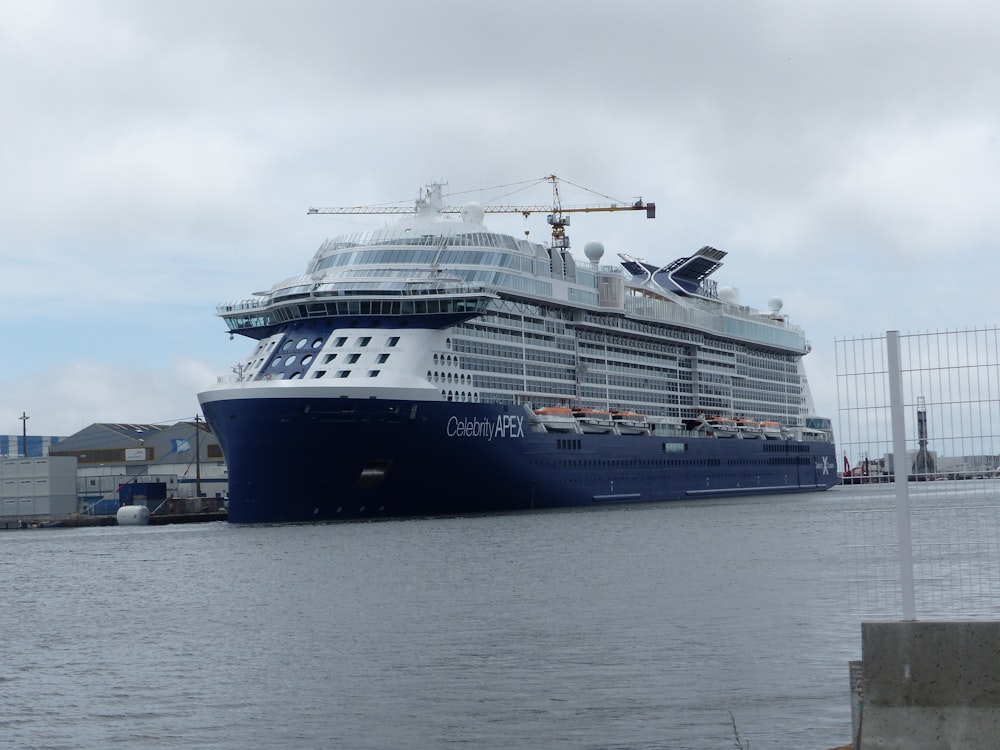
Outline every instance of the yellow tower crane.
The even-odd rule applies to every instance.
[[[570,224],[570,213],[580,213],[631,211],[645,211],[647,219],[655,218],[655,203],[647,203],[640,197],[629,203],[617,202],[563,207],[559,190],[560,179],[551,174],[539,181],[551,182],[553,198],[551,205],[482,205],[484,213],[496,214],[503,213],[520,213],[526,218],[533,213],[547,213],[547,222],[552,228],[552,247],[564,250],[569,248],[569,239],[564,228]],[[449,214],[461,214],[465,207],[441,206],[441,184],[431,184],[416,202],[416,206],[411,208],[381,205],[369,206],[309,208],[307,213],[311,215],[341,215],[348,214],[383,215],[415,213],[419,215],[425,211]]]

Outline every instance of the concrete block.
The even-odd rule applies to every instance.
[[[997,749],[1000,736],[1000,622],[912,622],[862,623],[863,702],[860,750],[954,750]]]

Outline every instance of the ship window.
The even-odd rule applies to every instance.
[[[368,373],[368,377],[376,377],[380,374],[380,370],[369,370]]]
[[[281,360],[280,358],[276,358],[276,359],[272,361],[271,366],[272,368],[276,368],[281,366]]]
[[[327,354],[324,359],[323,362],[324,364],[328,364],[330,363],[336,358],[337,354],[333,353],[334,354]]]
[[[319,371],[314,371],[312,375],[313,378],[320,378],[326,375],[327,370],[317,370]]]
[[[283,351],[288,350],[292,345],[292,341],[288,340],[282,345],[281,350]]]
[[[290,379],[301,379],[302,377],[302,372],[300,371],[295,371],[290,377]]]
[[[323,343],[323,339],[321,338],[316,338],[312,343],[312,348],[317,349],[321,347]]]
[[[285,366],[289,366],[293,364],[296,360],[296,355],[291,355],[284,360],[284,364]]]
[[[346,378],[350,374],[350,370],[340,370],[336,372],[336,377],[341,378]]]
[[[309,354],[302,357],[301,364],[305,365],[309,364],[312,360],[313,359],[313,355]]]
[[[397,336],[393,336],[389,338],[387,342],[387,346],[391,347],[395,347],[399,341],[399,337]]]
[[[296,343],[295,348],[297,349],[301,349],[307,344],[307,340],[306,338],[302,338]]]
[[[356,363],[359,359],[361,355],[357,353],[353,353],[348,355],[347,362],[350,364]]]
[[[365,347],[369,344],[371,340],[371,336],[366,336],[358,338],[358,346]]]
[[[390,355],[386,353],[382,353],[377,356],[376,361],[377,364],[381,364],[386,362],[389,356]]]
[[[347,342],[347,337],[337,337],[334,342],[334,347],[341,347]]]

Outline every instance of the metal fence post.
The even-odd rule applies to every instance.
[[[908,488],[909,463],[906,448],[905,421],[902,400],[902,380],[899,331],[888,331],[886,335],[889,382],[890,409],[893,445],[893,469],[896,503],[896,513],[903,620],[915,621],[915,604],[910,507]]]

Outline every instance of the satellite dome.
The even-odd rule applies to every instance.
[[[603,243],[596,241],[587,242],[584,248],[584,253],[591,263],[596,264],[600,261],[604,254],[605,250]]]
[[[776,313],[780,311],[783,306],[783,302],[781,298],[775,296],[768,299],[768,309],[772,312]]]
[[[483,208],[479,203],[471,202],[464,205],[461,211],[461,219],[465,222],[482,225],[485,213]]]
[[[739,290],[734,287],[727,286],[719,288],[718,293],[719,298],[724,302],[731,304],[739,304]]]

